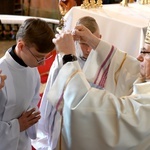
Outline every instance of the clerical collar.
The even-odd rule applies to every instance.
[[[12,45],[12,49],[11,47],[8,51],[14,60],[22,66],[27,67],[27,66],[23,61],[23,60],[18,57],[15,52],[15,48],[16,46],[15,44],[13,47]]]

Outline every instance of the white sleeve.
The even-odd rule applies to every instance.
[[[29,110],[33,108],[36,108],[36,111],[39,111],[38,106],[37,106],[40,100],[40,94],[39,96],[40,92],[39,94],[40,90],[39,92],[40,88],[40,78],[39,74],[37,70],[35,70],[35,82],[34,80],[35,85],[35,89],[34,93],[35,93],[29,108],[27,109]],[[31,139],[36,139],[37,133],[37,124],[39,123],[34,124],[34,125],[30,127],[26,130],[28,135]]]
[[[49,92],[49,97],[52,102],[57,109],[59,104],[63,104],[63,135],[70,149],[74,150],[77,149],[84,149],[89,150],[93,149],[98,150],[100,145],[100,149],[119,149],[120,147],[127,150],[132,148],[136,149],[140,149],[140,147],[150,147],[149,141],[150,139],[150,133],[149,126],[150,128],[150,123],[148,119],[150,114],[149,112],[150,104],[149,97],[150,97],[149,93],[141,95],[132,95],[118,98],[114,95],[107,91],[93,88],[91,88],[84,75],[81,71],[79,71],[75,61],[71,63],[67,63],[61,70],[52,88],[52,91]],[[73,74],[77,69],[77,71],[73,76]],[[62,97],[60,100],[60,96]]]
[[[2,119],[4,110],[3,108],[5,108],[2,106],[6,105],[3,103],[7,101],[4,101],[5,97],[2,91],[0,91],[0,99],[1,99],[0,101],[0,139],[1,143],[0,150],[9,149],[10,145],[8,143],[12,144],[11,145],[11,148],[14,149],[16,149],[16,147],[18,144],[20,136],[20,128],[19,124],[18,119],[14,119],[9,121],[10,122],[6,121],[3,121],[3,117]],[[2,100],[3,98],[3,101],[1,101]]]

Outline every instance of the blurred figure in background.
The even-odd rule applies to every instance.
[[[60,12],[60,13],[63,17],[73,6],[77,6],[77,4],[75,0],[59,0],[59,4],[58,4]]]

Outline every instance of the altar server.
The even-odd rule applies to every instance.
[[[31,150],[31,139],[36,139],[36,124],[40,118],[40,113],[37,109],[37,105],[40,98],[39,94],[40,82],[40,77],[38,71],[36,67],[43,64],[45,59],[48,59],[48,54],[53,50],[54,46],[52,40],[54,37],[54,33],[46,22],[42,20],[30,18],[24,21],[24,22],[20,27],[17,33],[16,38],[16,44],[7,50],[5,54],[0,60],[0,68],[7,77],[5,81],[5,86],[1,89],[0,94],[0,150]]]
[[[71,33],[63,33],[55,38],[53,41],[60,52],[64,53],[63,61],[64,65],[60,71],[52,87],[48,94],[48,98],[51,103],[62,116],[61,124],[60,139],[58,143],[58,149],[65,150],[110,150],[150,150],[150,123],[149,119],[150,113],[150,42],[150,27],[148,27],[145,43],[137,59],[137,60],[124,52],[105,42],[92,35],[84,26],[77,26],[73,35],[80,37],[80,40],[84,40],[84,42],[90,43],[92,48],[95,49],[90,55],[87,60],[82,71],[78,63],[75,58],[75,50],[73,38]],[[102,89],[92,88],[89,83],[89,81],[101,86],[105,88]]]

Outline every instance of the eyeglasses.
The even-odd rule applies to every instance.
[[[140,52],[140,55],[141,53],[144,57],[147,53],[150,57],[150,51],[146,51],[148,50],[146,48],[142,48]]]
[[[26,46],[29,51],[36,60],[38,64],[39,64],[49,59],[54,55],[50,54],[52,55],[48,54],[48,55],[44,57],[39,60],[33,53],[28,46]]]

